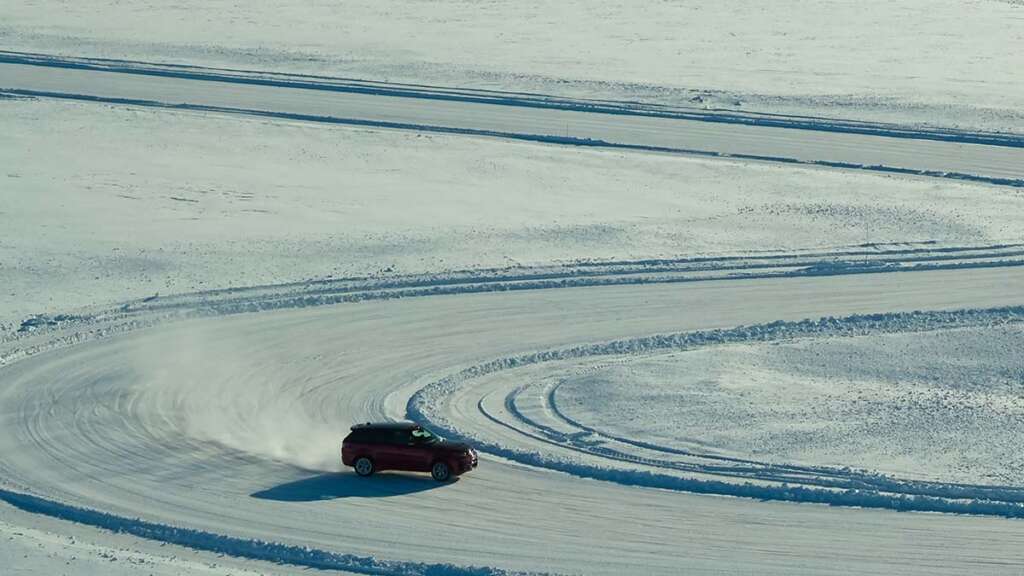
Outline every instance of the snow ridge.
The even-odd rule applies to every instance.
[[[464,567],[448,564],[392,561],[363,556],[330,552],[314,548],[239,538],[188,528],[183,528],[136,519],[126,518],[103,512],[65,504],[23,493],[0,489],[0,500],[25,511],[49,516],[139,537],[242,558],[280,563],[325,570],[342,570],[362,574],[386,576],[507,576],[524,573],[489,567]]]
[[[90,70],[213,81],[427,99],[447,100],[516,106],[693,120],[707,122],[778,127],[806,130],[873,135],[889,137],[946,141],[1024,148],[1024,136],[1015,133],[971,131],[953,128],[909,126],[864,121],[737,111],[733,110],[689,108],[639,102],[574,98],[534,93],[392,83],[348,78],[229,69],[110,59],[70,57],[0,50],[0,62],[73,69]]]
[[[16,330],[0,334],[0,352],[0,366],[55,346],[72,344],[91,338],[108,336],[172,320],[399,298],[555,288],[693,282],[710,280],[837,275],[932,270],[1016,267],[1024,265],[1024,244],[1001,244],[985,246],[939,247],[927,245],[900,247],[872,244],[822,252],[764,253],[744,255],[622,261],[582,261],[560,264],[454,271],[448,273],[323,279],[277,285],[223,289],[138,299],[110,308],[77,311],[73,314],[35,315],[23,320]],[[40,343],[28,343],[45,338],[48,333],[54,336]]]
[[[551,361],[607,355],[633,355],[662,350],[683,350],[728,343],[761,342],[828,336],[850,336],[886,332],[920,332],[954,328],[1024,322],[1024,306],[992,309],[859,315],[790,322],[783,321],[725,329],[661,335],[567,348],[492,360],[427,385],[414,394],[407,403],[407,417],[430,424],[454,439],[472,442],[482,450],[515,461],[580,476],[624,484],[699,493],[846,506],[987,515],[1024,519],[1024,489],[1015,487],[983,486],[904,480],[866,472],[822,467],[798,467],[741,460],[743,473],[732,475],[715,458],[711,465],[692,464],[687,471],[726,478],[735,475],[733,480],[710,480],[617,466],[593,464],[562,455],[519,448],[479,439],[450,419],[445,408],[454,391],[472,385],[472,379],[508,369]],[[550,430],[535,440],[614,461],[669,468],[657,461],[599,448],[582,448],[569,437]],[[533,435],[494,418],[482,408],[482,402],[477,405],[488,419],[527,436]]]
[[[72,93],[14,89],[3,89],[8,94],[18,96],[52,98],[133,106],[149,107],[228,114],[238,114],[297,121],[327,123],[364,127],[499,138],[547,144],[605,148],[695,156],[805,165],[957,180],[1018,188],[1024,187],[1024,179],[987,176],[963,172],[907,168],[897,166],[821,160],[804,160],[792,157],[738,153],[726,153],[710,150],[631,144],[584,137],[562,136],[551,134],[510,132],[494,130],[449,127],[437,125],[368,120],[341,117],[281,112],[243,108],[179,103],[173,104],[152,100],[105,97]]]

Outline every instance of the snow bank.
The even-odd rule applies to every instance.
[[[118,516],[85,508],[69,505],[23,493],[0,489],[0,499],[19,509],[109,530],[195,549],[238,557],[324,570],[341,570],[362,574],[390,576],[498,576],[516,574],[505,570],[487,567],[463,567],[447,564],[389,561],[376,558],[337,553],[306,547],[232,537],[194,529],[178,527]]]
[[[438,135],[426,135],[183,112],[114,108],[54,101],[3,100],[0,105],[9,139],[0,140],[0,156],[8,167],[0,176],[0,256],[6,297],[0,300],[0,332],[15,330],[32,315],[56,316],[83,307],[157,296],[156,305],[171,294],[355,277],[401,281],[410,275],[442,276],[460,270],[526,269],[521,275],[544,274],[543,265],[626,261],[644,265],[653,274],[666,260],[686,260],[696,270],[704,258],[742,266],[730,257],[802,252],[806,259],[761,261],[760,266],[811,266],[837,260],[831,271],[851,271],[874,255],[910,263],[918,250],[932,251],[933,266],[946,248],[975,252],[972,257],[1019,260],[1024,232],[1024,198],[1012,189],[808,168],[643,154]],[[87,150],[66,144],[83,138],[93,143]]]
[[[564,452],[527,450],[479,438],[448,417],[447,398],[459,389],[473,386],[473,379],[503,370],[546,362],[609,355],[639,354],[662,350],[687,350],[726,343],[774,342],[803,338],[931,331],[954,328],[1024,322],[1024,306],[995,309],[861,315],[794,322],[779,322],[726,329],[661,335],[546,351],[498,359],[466,369],[450,377],[431,383],[414,394],[407,403],[407,416],[411,419],[428,423],[449,437],[471,442],[483,450],[511,460],[577,475],[625,484],[722,495],[849,506],[995,515],[1009,517],[1024,517],[1024,492],[1019,488],[923,482],[841,470],[829,470],[848,482],[828,482],[837,488],[815,488],[813,478],[804,485],[793,485],[783,482],[708,480],[636,469],[592,464]],[[771,480],[773,476],[765,475],[757,480]],[[710,467],[702,473],[715,474]]]
[[[1014,323],[920,332],[884,333],[850,337],[804,338],[792,341],[708,347],[619,360],[573,370],[574,363],[553,366],[542,374],[551,384],[541,391],[533,388],[515,398],[530,418],[543,420],[541,408],[529,402],[539,399],[546,408],[601,437],[642,438],[654,458],[674,447],[751,459],[819,466],[864,468],[899,477],[934,481],[1024,487],[1024,465],[1018,444],[1024,435],[1024,402],[1019,394],[1024,373],[1024,359],[1014,351],[1024,347],[1024,324]]]

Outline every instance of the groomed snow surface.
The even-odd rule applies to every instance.
[[[335,277],[432,273],[595,260],[752,256],[773,252],[800,253],[863,252],[846,258],[863,261],[876,251],[969,248],[1002,260],[990,247],[1024,243],[1024,196],[1012,188],[822,169],[561,147],[487,139],[371,130],[194,113],[39,100],[6,99],[0,103],[6,138],[0,140],[0,213],[5,233],[0,239],[0,262],[4,275],[0,327],[10,331],[32,314],[59,314],[86,305],[107,304],[144,296]]]
[[[1020,408],[1014,397],[1021,372],[1019,361],[994,366],[991,373],[951,369],[957,358],[941,358],[942,348],[931,341],[964,340],[967,327],[982,328],[967,357],[1008,356],[1004,347],[976,341],[1007,338],[997,326],[1021,321],[1024,308],[993,310],[856,316],[654,336],[497,359],[428,385],[409,399],[409,412],[456,437],[475,440],[486,449],[521,462],[630,485],[781,500],[927,511],[967,512],[1024,517],[1024,491],[1016,488],[1014,447]],[[880,398],[873,398],[870,389],[858,388],[856,396],[827,401],[807,390],[793,392],[792,373],[806,370],[800,359],[783,357],[774,376],[783,382],[748,382],[749,365],[735,360],[735,346],[768,341],[781,348],[794,339],[801,344],[837,337],[840,344],[852,337],[855,356],[868,334],[885,339],[895,334],[905,340],[924,339],[925,348],[911,351],[930,365],[929,382],[943,381],[944,390],[915,390],[921,398],[904,399],[901,379],[927,372],[902,356],[880,358],[890,380]],[[686,388],[665,392],[673,375],[662,372],[645,381],[644,368],[652,359],[612,358],[612,368],[594,364],[593,357],[677,349],[692,351],[707,349],[732,372],[725,377],[730,389],[754,387],[772,399],[763,406],[740,393],[738,400],[726,393],[719,403],[694,400],[695,394]],[[817,353],[812,355],[834,371],[827,376],[818,374],[811,385],[833,393],[852,376],[836,375],[837,368],[856,373],[858,366]],[[633,366],[639,364],[639,374],[622,377],[631,397],[602,384],[602,378]],[[846,460],[870,462],[874,470],[855,470],[834,460],[840,452]],[[698,367],[686,375],[706,385],[709,379]],[[962,388],[979,392],[972,398],[949,398]],[[563,387],[569,388],[569,409],[557,400]],[[763,451],[766,435],[776,441],[777,451]],[[999,469],[1001,482],[992,483],[992,469]],[[771,415],[754,413],[751,402]],[[928,393],[953,406],[939,405]],[[823,445],[836,452],[822,456]],[[892,464],[894,453],[905,458]],[[653,379],[661,386],[644,386]]]
[[[179,576],[185,574],[197,576],[277,576],[292,573],[290,569],[268,562],[241,561],[232,556],[201,553],[192,549],[120,534],[115,534],[37,514],[32,514],[4,505],[0,522],[0,563],[5,575],[18,576],[51,575],[110,576]]]
[[[320,571],[401,576],[493,575],[522,572],[571,574],[1019,574],[1024,568],[1024,460],[1019,453],[1024,376],[1024,196],[1014,187],[827,168],[632,152],[0,95],[0,533],[0,572],[18,574],[281,574]],[[1015,1],[879,3],[879,8],[834,2],[632,4],[628,3],[320,2],[142,2],[27,2],[0,9],[0,43],[7,49],[610,99],[983,130],[1024,131],[1024,78],[1015,58],[1024,6]],[[364,480],[340,468],[338,443],[352,423],[413,417],[482,449],[481,468],[451,484],[394,472]]]
[[[633,337],[766,321],[769,325],[725,332],[746,337],[798,328],[827,335],[851,325],[856,332],[890,316],[817,323],[772,323],[830,312],[857,313],[991,306],[1019,299],[1020,269],[960,270],[594,287],[405,298],[206,318],[122,334],[119,315],[82,321],[88,342],[20,359],[4,369],[2,473],[14,495],[4,498],[33,510],[246,557],[270,553],[303,567],[329,559],[350,570],[363,566],[373,573],[415,574],[449,564],[481,567],[483,575],[505,569],[569,573],[617,574],[641,565],[650,573],[674,573],[684,564],[699,573],[731,568],[743,573],[890,573],[895,565],[903,572],[958,573],[976,566],[980,558],[1012,566],[1022,535],[1016,522],[995,517],[913,514],[718,497],[636,487],[629,476],[594,481],[579,477],[594,468],[560,466],[556,460],[517,464],[517,456],[485,442],[482,468],[451,486],[439,486],[428,478],[388,473],[367,483],[350,473],[337,474],[337,441],[351,422],[406,416],[408,398],[464,367],[597,341],[590,353],[622,353],[643,342],[663,347],[685,344],[687,337]],[[1000,321],[1020,312],[1009,311],[892,316],[908,328]],[[479,416],[442,402],[427,404],[436,423],[475,424]],[[43,327],[6,344],[8,348],[77,328],[74,322],[58,331]],[[980,502],[960,506],[958,510],[999,515],[1000,509]],[[456,389],[481,398],[473,385]],[[861,492],[856,502],[871,502],[871,492]],[[44,498],[25,502],[24,490]],[[455,519],[443,512],[466,511]]]
[[[406,83],[535,92],[565,96],[656,102],[667,104],[993,130],[1024,131],[1024,74],[1018,56],[1024,7],[1015,0],[913,0],[851,3],[839,0],[785,1],[753,6],[747,1],[645,3],[616,0],[527,1],[507,3],[448,0],[429,2],[308,0],[301,2],[248,1],[242,11],[234,0],[143,1],[82,0],[71,3],[48,0],[5,5],[0,23],[0,45],[9,50],[315,74]]]
[[[571,418],[604,432],[678,448],[686,447],[737,457],[836,467],[868,468],[905,477],[972,483],[1024,486],[1024,459],[1019,446],[1024,420],[1021,389],[1024,384],[1024,359],[1013,351],[1024,345],[1020,324],[933,332],[813,339],[771,344],[743,344],[668,354],[607,365],[560,381],[556,394],[558,408]]]

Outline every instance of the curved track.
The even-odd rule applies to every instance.
[[[0,425],[4,456],[0,472],[10,485],[55,500],[182,527],[401,561],[439,562],[555,572],[626,573],[643,566],[650,573],[709,572],[722,568],[761,573],[979,572],[1019,564],[1024,524],[996,518],[912,514],[766,502],[628,487],[520,465],[485,454],[480,470],[451,485],[438,486],[425,478],[386,474],[367,483],[349,474],[335,474],[338,441],[349,423],[376,418],[402,418],[410,395],[430,382],[483,361],[546,349],[654,334],[828,315],[1024,304],[1024,273],[1018,267],[964,272],[943,271],[808,278],[720,280],[686,284],[596,287],[422,297],[184,321],[44,353],[14,363],[0,371]]]
[[[780,322],[722,330],[685,332],[549,351],[489,362],[428,386],[410,399],[410,413],[453,436],[477,442],[482,448],[518,461],[623,484],[766,499],[925,511],[940,511],[1024,517],[1024,489],[1015,473],[1018,414],[1016,374],[1021,365],[1008,350],[1024,322],[1024,307],[985,310],[883,314],[795,322]],[[915,369],[899,360],[895,379],[881,385],[888,397],[853,418],[865,428],[850,441],[878,436],[887,451],[908,455],[907,469],[887,474],[851,468],[858,456],[843,457],[842,437],[824,442],[837,452],[831,466],[789,462],[780,452],[760,450],[741,442],[729,448],[713,440],[723,434],[743,435],[746,424],[781,439],[790,429],[798,446],[813,442],[814,417],[806,413],[795,421],[751,418],[719,423],[704,411],[716,412],[715,402],[704,404],[706,397],[722,393],[714,379],[697,364],[651,381],[633,374],[624,377],[622,390],[603,391],[604,398],[593,398],[589,379],[614,367],[626,367],[698,350],[712,357],[727,356],[737,346],[762,345],[770,358],[783,355],[788,345],[822,343],[847,351],[863,336],[897,335],[915,342],[941,337],[968,347],[974,337],[978,346],[958,361],[959,346],[948,350],[945,358],[930,358],[924,348],[913,348],[930,377],[948,388],[927,391],[944,397],[962,385],[979,396],[944,413],[890,396]],[[814,402],[816,386],[833,395],[849,382],[842,376],[810,378],[813,384],[785,400],[775,396],[793,383],[781,373],[782,382],[760,381],[755,388],[769,395],[769,412],[784,411],[801,401]],[[558,406],[556,392],[567,382],[584,383],[575,393],[579,405],[604,404],[606,425],[628,432],[607,432],[580,422]],[[838,401],[839,411],[824,419],[831,425],[871,392],[859,385],[856,397]],[[720,386],[742,386],[749,375],[741,358],[732,357],[737,369],[724,378]],[[723,394],[726,405],[750,405],[750,391]],[[673,434],[672,429],[690,431],[665,445],[652,441],[658,432]],[[913,448],[899,445],[899,425],[906,425],[901,435],[927,440]],[[849,366],[870,370],[871,356],[861,356]],[[990,462],[980,455],[999,445],[1001,454]],[[879,412],[895,412],[887,427],[880,427]],[[659,415],[636,418],[637,410],[655,409]],[[874,454],[862,466],[884,461],[887,456]],[[699,382],[700,393],[687,396],[687,388]],[[655,397],[674,409],[655,408]],[[954,458],[970,458],[970,464],[953,464]],[[926,460],[940,461],[925,474]],[[965,367],[959,374],[950,373],[948,366]],[[977,430],[962,421],[976,417]],[[877,362],[885,363],[884,353],[876,350]],[[693,410],[682,396],[702,407]],[[962,481],[950,480],[955,468]],[[608,395],[618,400],[605,405]],[[987,369],[993,378],[983,380]]]
[[[450,485],[439,485],[426,478],[387,473],[369,481],[339,471],[338,444],[350,423],[406,416],[418,392],[476,365],[533,353],[650,336],[826,316],[1024,305],[1024,276],[1019,245],[975,249],[753,256],[722,261],[648,261],[504,274],[492,270],[458,277],[381,282],[365,279],[284,287],[259,287],[133,303],[86,318],[38,319],[43,334],[1,344],[0,407],[0,498],[78,520],[88,515],[72,505],[111,514],[97,525],[142,524],[151,538],[173,535],[175,528],[284,544],[288,562],[307,548],[319,554],[374,556],[381,562],[340,561],[356,571],[405,575],[454,565],[565,573],[951,574],[1018,571],[1024,563],[1024,524],[1002,518],[921,514],[771,502],[630,486],[580,477],[485,453],[479,470]],[[533,139],[557,142],[677,151],[959,177],[1024,186],[1024,149],[1017,143],[994,145],[920,136],[793,128],[480,101],[473,98],[408,97],[231,78],[201,78],[0,62],[0,87],[17,93]],[[523,433],[498,424],[497,409],[517,409],[518,397],[466,389],[449,404],[426,404],[455,429],[468,422],[514,439]],[[340,565],[307,559],[311,568]],[[864,274],[878,269],[913,272]]]

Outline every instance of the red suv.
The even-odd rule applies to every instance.
[[[425,472],[429,471],[434,479],[443,482],[477,467],[478,459],[476,451],[468,445],[446,441],[416,423],[369,423],[352,426],[350,434],[342,441],[342,460],[344,465],[353,467],[359,476],[369,476],[379,470],[395,470]]]

